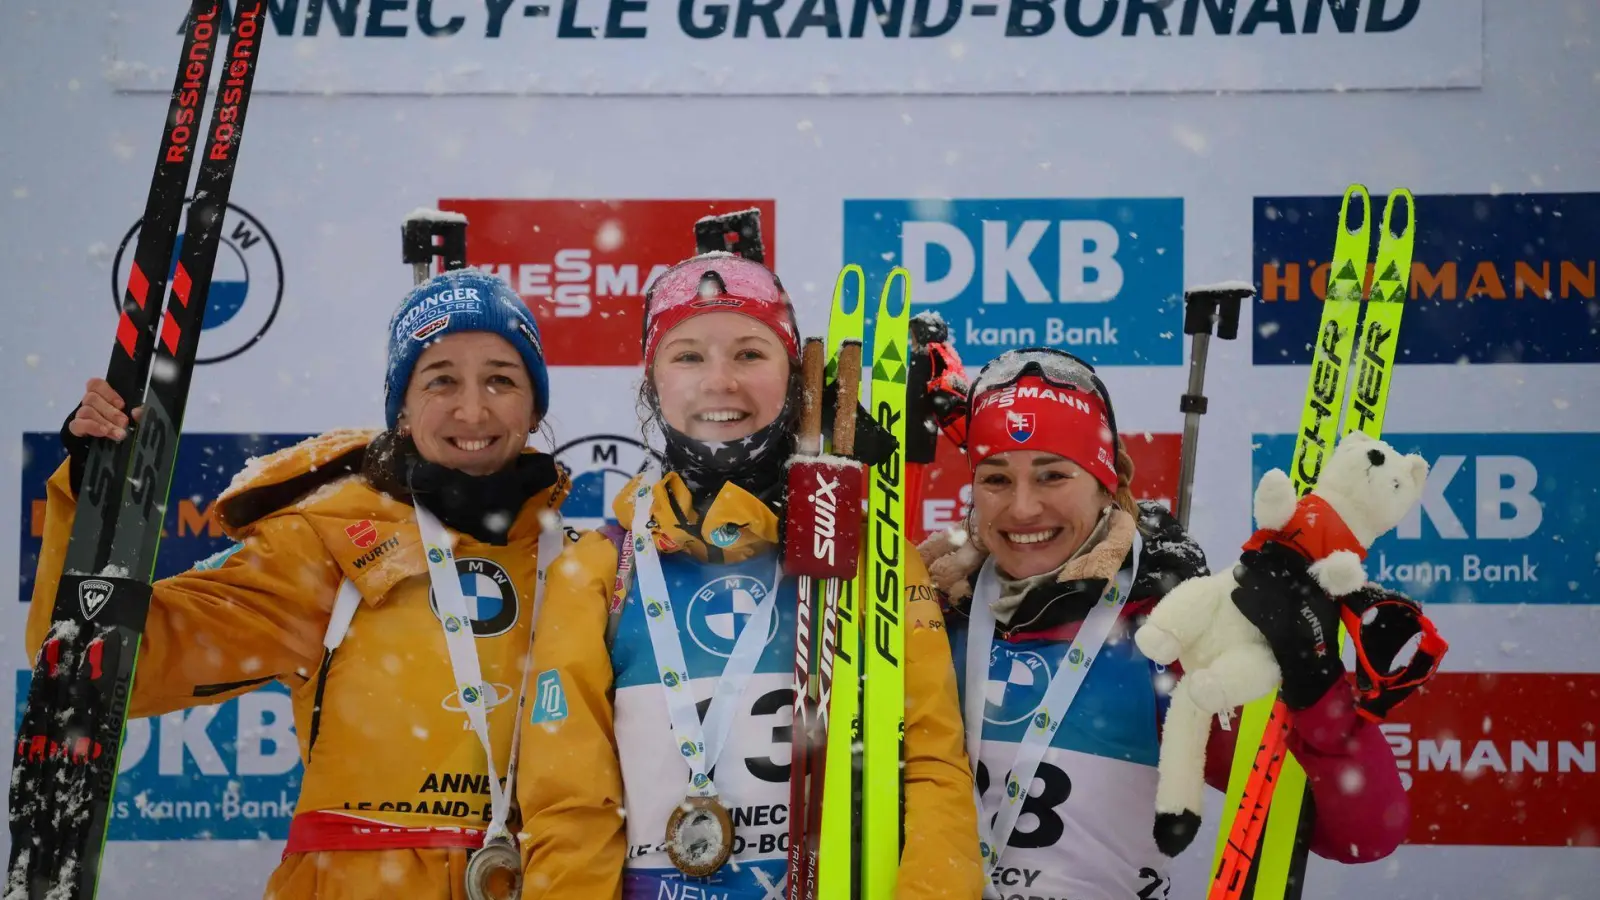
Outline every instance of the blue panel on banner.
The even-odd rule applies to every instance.
[[[913,277],[914,312],[933,309],[947,321],[962,361],[974,370],[1008,348],[1046,344],[1073,352],[1098,365],[1176,365],[1182,363],[1183,203],[1181,198],[1135,199],[846,200],[844,206],[844,261],[859,263],[868,275],[869,324],[885,277],[895,265],[904,265]]]
[[[176,574],[232,545],[210,516],[211,504],[250,458],[265,455],[305,439],[311,435],[198,433],[182,435],[175,464],[163,536],[154,573],[157,579]],[[19,601],[30,601],[44,522],[46,481],[67,456],[56,433],[28,432],[23,434],[23,460],[20,510]]]
[[[1597,298],[1597,260],[1600,254],[1600,193],[1556,193],[1548,194],[1417,195],[1417,230],[1408,299],[1396,352],[1398,363],[1600,363],[1600,302]],[[1311,362],[1311,339],[1316,332],[1338,220],[1341,197],[1266,197],[1254,201],[1254,266],[1258,295],[1254,305],[1253,358],[1256,365],[1303,365]],[[1374,193],[1373,261],[1385,194]]]
[[[1600,538],[1592,524],[1600,518],[1600,471],[1593,463],[1600,455],[1600,434],[1586,433],[1385,434],[1385,439],[1401,452],[1422,454],[1431,467],[1424,498],[1399,527],[1372,546],[1366,562],[1368,578],[1427,602],[1472,603],[1591,603],[1600,600]],[[1293,435],[1256,435],[1252,467],[1256,481],[1269,468],[1287,468],[1293,452]]]
[[[155,718],[129,720],[121,753],[108,839],[129,841],[285,839],[300,788],[302,772],[289,692],[274,682],[226,703],[189,709]],[[31,677],[29,670],[17,671],[14,728],[20,725]]]

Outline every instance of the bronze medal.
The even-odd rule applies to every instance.
[[[690,795],[674,808],[667,821],[665,839],[666,850],[673,865],[687,876],[707,877],[722,867],[730,856],[733,844],[733,823],[730,814],[717,798]]]
[[[520,854],[513,840],[508,835],[495,835],[488,838],[483,847],[473,853],[468,861],[465,873],[468,900],[515,900],[520,897],[522,877],[522,863]]]

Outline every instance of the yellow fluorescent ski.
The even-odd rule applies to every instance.
[[[901,848],[901,813],[904,704],[905,463],[901,450],[904,446],[911,285],[908,270],[896,266],[885,281],[874,325],[871,411],[876,421],[893,435],[897,447],[890,460],[871,469],[865,551],[868,559],[867,588],[859,598],[864,661],[863,703],[862,848],[862,900],[893,900]]]
[[[1403,188],[1390,192],[1385,206],[1371,293],[1363,311],[1360,333],[1353,347],[1352,376],[1339,435],[1360,430],[1375,438],[1381,435],[1399,329],[1408,287],[1415,230],[1415,206],[1411,193]],[[1295,885],[1291,895],[1290,879],[1297,867],[1297,839],[1308,842],[1310,835],[1301,833],[1301,815],[1307,793],[1305,771],[1291,753],[1285,757],[1260,847],[1255,898],[1299,897],[1302,885]],[[1395,233],[1396,200],[1405,200],[1406,220],[1403,230]],[[1338,641],[1342,652],[1346,632],[1341,623]]]
[[[859,579],[842,584],[838,605],[837,633],[829,716],[830,724],[827,747],[817,897],[846,900],[856,896],[855,857],[859,806],[861,721],[860,716],[860,637],[856,598],[861,595]],[[847,340],[862,341],[867,287],[861,266],[850,264],[839,273],[828,323],[824,384],[837,384],[839,350]],[[841,398],[837,408],[847,410],[856,398]],[[853,295],[847,289],[847,283],[854,280]]]
[[[1342,202],[1333,259],[1329,267],[1326,296],[1315,341],[1311,368],[1290,473],[1298,494],[1313,488],[1336,438],[1347,369],[1363,299],[1363,282],[1370,251],[1371,203],[1366,187],[1354,183],[1347,189]],[[1275,699],[1275,693],[1246,705],[1238,725],[1238,734],[1212,870],[1219,867]],[[1273,797],[1297,791],[1286,763]],[[1349,225],[1352,200],[1359,198],[1360,223],[1353,231]]]

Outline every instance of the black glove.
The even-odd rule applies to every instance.
[[[1309,572],[1309,562],[1297,552],[1281,544],[1269,541],[1259,550],[1243,552],[1233,572],[1238,585],[1231,595],[1236,608],[1265,636],[1282,672],[1281,695],[1289,709],[1298,711],[1317,703],[1345,673],[1338,646],[1339,607]]]
[[[1389,712],[1429,680],[1437,670],[1448,645],[1438,634],[1416,601],[1398,592],[1369,585],[1341,599],[1345,624],[1356,646],[1358,664],[1355,676],[1358,709],[1365,718],[1376,721],[1386,718]]]
[[[74,498],[80,493],[90,447],[90,438],[74,435],[70,430],[70,425],[76,416],[79,407],[74,407],[65,421],[60,431],[60,439],[68,454],[69,462],[69,482]]]

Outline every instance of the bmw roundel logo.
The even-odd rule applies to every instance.
[[[572,476],[571,490],[561,510],[567,523],[578,529],[591,529],[615,521],[611,506],[612,499],[622,492],[629,480],[644,471],[652,458],[661,458],[652,449],[635,438],[611,434],[599,434],[578,438],[557,447],[553,454]],[[636,536],[635,552],[645,552],[642,536]],[[641,497],[649,495],[649,487],[642,485],[634,494]],[[626,527],[631,523],[619,523]]]
[[[473,637],[479,638],[494,637],[508,632],[518,622],[520,599],[512,579],[498,563],[485,558],[467,557],[454,560]],[[448,631],[452,617],[441,615],[434,592],[429,590],[430,605],[435,615],[439,615]],[[431,556],[436,550],[429,550]]]
[[[283,299],[284,273],[281,256],[268,230],[251,214],[230,202],[223,217],[213,271],[208,293],[196,363],[202,365],[223,362],[242,353],[261,340],[273,324]],[[114,309],[121,311],[142,220],[131,227],[118,246],[112,271],[112,296]],[[181,257],[185,223],[181,223],[167,277],[170,288],[172,271]],[[186,212],[193,200],[185,203]]]
[[[690,637],[700,649],[723,658],[731,657],[736,640],[744,625],[755,613],[769,589],[761,579],[752,575],[736,572],[728,575],[720,575],[705,584],[691,596],[685,616]],[[771,615],[765,644],[775,639],[779,625],[779,616]]]

